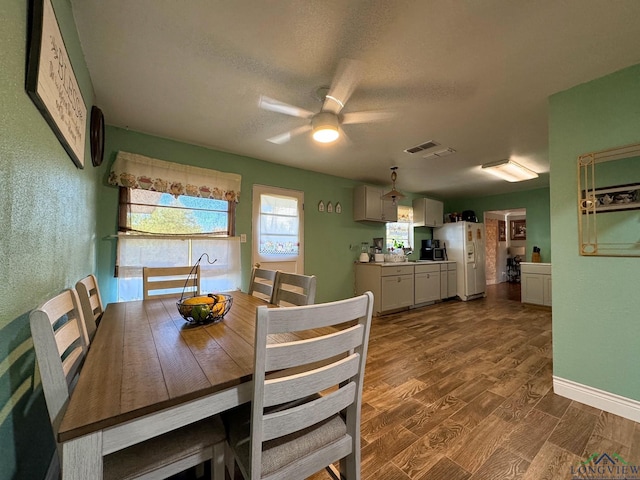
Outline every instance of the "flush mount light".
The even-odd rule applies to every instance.
[[[397,178],[397,174],[396,171],[399,167],[395,166],[391,167],[392,175],[391,173],[392,185],[392,189],[381,197],[384,200],[391,200],[394,206],[397,204],[397,200],[401,199],[405,197],[402,193],[396,190],[395,186],[395,182]]]
[[[338,119],[336,115],[330,112],[322,112],[315,115],[312,120],[312,136],[317,142],[324,143],[329,143],[337,140],[339,136],[338,123]]]
[[[483,170],[509,182],[516,182],[528,180],[539,177],[537,173],[509,159],[503,160],[482,165]]]

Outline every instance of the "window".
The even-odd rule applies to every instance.
[[[181,235],[206,234],[220,236],[232,236],[234,232],[234,224],[235,202],[182,195],[176,196],[166,193],[141,189],[133,189],[120,187],[120,208],[119,231],[172,235],[176,234]]]
[[[412,207],[404,206],[398,206],[398,222],[391,222],[386,224],[386,245],[387,249],[401,248],[399,246],[406,248],[409,248],[413,246],[413,211]]]
[[[260,221],[259,219],[260,230],[259,253],[262,255],[298,255],[299,251],[299,247],[298,228],[299,224],[298,215],[298,202],[296,198],[290,197],[271,195],[260,195]]]
[[[116,274],[118,278],[118,301],[142,299],[142,266],[179,266],[194,265],[204,252],[214,264],[207,263],[205,256],[201,262],[201,290],[206,293],[234,290],[240,288],[240,244],[234,233],[235,202],[215,199],[194,197],[120,187],[119,229]]]

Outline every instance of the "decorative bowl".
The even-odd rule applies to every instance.
[[[206,296],[199,296],[186,298],[176,303],[179,313],[187,322],[197,324],[211,323],[219,321],[227,314],[231,307],[233,302],[233,296],[226,294],[209,294]]]

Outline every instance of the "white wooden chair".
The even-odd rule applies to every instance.
[[[285,308],[259,307],[257,311],[252,403],[223,416],[228,432],[229,449],[245,479],[305,479],[324,467],[337,474],[332,464],[341,461],[342,476],[349,480],[360,479],[360,415],[363,380],[373,305],[373,295],[367,291],[363,296],[324,304]],[[280,343],[271,336],[304,330],[303,339]]]
[[[82,309],[88,337],[90,342],[92,340],[103,313],[104,309],[96,277],[92,273],[76,283],[76,288]]]
[[[74,289],[64,291],[32,311],[30,315],[30,326],[45,398],[54,434],[56,435],[88,348],[88,338],[78,296]],[[212,459],[212,478],[224,480],[224,462],[225,432],[219,417],[214,417],[176,430],[103,457],[103,478],[117,480],[140,478],[165,478]]]
[[[263,299],[271,303],[275,284],[276,282],[276,278],[279,272],[275,270],[271,270],[254,267],[252,273],[248,292],[249,294]]]
[[[179,267],[143,267],[143,299],[157,298],[179,297],[184,290],[185,294],[200,295],[200,265],[194,268],[189,266]]]
[[[315,300],[316,286],[316,277],[284,272],[278,272],[275,284],[271,303],[284,306],[301,306],[314,304]]]

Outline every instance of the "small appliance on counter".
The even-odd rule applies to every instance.
[[[438,240],[426,239],[422,241],[422,247],[420,250],[420,260],[424,260],[441,261],[445,260],[445,253],[443,248],[440,248],[440,241]]]
[[[359,262],[364,263],[368,263],[370,258],[369,255],[369,249],[368,245],[370,245],[366,242],[362,242],[361,245],[361,252],[359,258]]]

